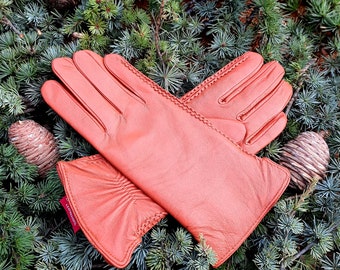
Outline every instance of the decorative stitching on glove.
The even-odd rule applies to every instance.
[[[142,193],[142,191],[138,189],[137,188],[137,187],[124,176],[122,175],[118,175],[120,176],[115,178],[115,179],[118,185],[117,185],[119,189],[123,190],[125,194],[128,194],[129,198],[133,201],[137,201],[138,199],[136,195],[138,195],[138,193]]]
[[[165,212],[159,212],[148,218],[137,228],[136,233],[138,237],[142,237],[143,236],[155,225],[163,218],[168,214]]]
[[[242,63],[246,61],[249,57],[250,56],[245,56],[243,55],[231,62],[226,66],[218,71],[214,74],[205,80],[197,87],[194,90],[190,91],[188,95],[182,98],[182,102],[187,103],[188,103],[195,98],[196,98],[200,95],[210,86],[217,82],[221,77],[225,76],[230,72],[233,70]]]
[[[252,156],[257,159],[260,158],[255,155],[246,151],[239,145],[230,138],[220,130],[213,126],[213,124],[202,115],[195,111],[191,108],[189,107],[177,98],[167,92],[163,89],[157,84],[153,81],[148,79],[145,75],[141,73],[126,60],[123,58],[121,58],[121,61],[123,65],[124,65],[132,72],[141,79],[152,87],[156,92],[157,93],[164,97],[174,104],[188,113],[200,121],[204,123],[204,124],[220,134],[235,145],[238,149]],[[245,60],[247,59],[245,56]],[[217,79],[216,77],[215,82]]]
[[[136,69],[126,60],[122,58],[122,62],[128,69],[134,73],[153,88],[156,92],[167,99],[174,104],[205,124],[212,129],[219,133],[224,137],[230,141],[241,151],[248,154],[258,160],[260,159],[265,160],[281,170],[286,175],[286,179],[288,179],[289,175],[288,171],[281,166],[275,163],[271,160],[267,158],[260,158],[255,155],[250,153],[243,149],[236,143],[232,140],[225,134],[213,126],[213,124],[198,113],[189,107],[181,101],[167,92],[154,82],[150,80],[148,80],[146,76],[142,74]],[[225,255],[221,258],[218,258],[217,265],[223,262],[233,254],[237,248],[241,245],[240,243],[244,242],[247,237],[245,236],[249,236],[251,231],[253,231],[259,222],[269,210],[272,207],[273,203],[277,201],[279,196],[282,194],[282,190],[284,190],[289,183],[286,181],[284,182],[288,184],[283,184],[279,192],[276,193],[270,204],[262,213],[258,219],[254,223],[242,239],[232,247],[226,247]],[[147,222],[143,223],[147,226],[143,226],[136,232],[143,232],[143,228],[146,229],[149,224],[147,219]],[[217,78],[217,74],[212,80],[214,82]],[[154,221],[156,220],[151,218],[150,221]]]
[[[97,234],[93,231],[91,227],[89,227],[86,221],[86,216],[83,216],[81,211],[79,209],[77,204],[73,203],[75,200],[76,194],[73,194],[72,190],[69,185],[70,179],[68,172],[65,168],[63,164],[65,162],[59,162],[57,165],[57,169],[59,173],[63,175],[65,179],[69,179],[65,182],[68,185],[68,189],[66,189],[67,196],[72,202],[71,207],[82,230],[93,246],[100,251],[100,252],[108,262],[121,268],[125,267],[129,262],[131,260],[131,256],[133,252],[140,243],[141,241],[140,237],[137,237],[133,240],[129,241],[130,243],[126,248],[123,257],[117,257],[113,250],[107,249],[107,246],[103,245],[99,239],[97,238]],[[95,155],[87,157],[98,162],[99,155]]]

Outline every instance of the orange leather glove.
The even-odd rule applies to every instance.
[[[133,252],[140,243],[143,235],[167,215],[166,211],[147,196],[118,171],[100,155],[95,155],[67,162],[60,161],[57,166],[57,170],[71,204],[72,209],[84,233],[92,244],[98,249],[108,262],[120,268],[125,267],[130,261]],[[221,130],[234,139],[244,149],[253,154],[269,143],[284,129],[286,122],[286,117],[282,111],[289,100],[292,93],[291,86],[282,80],[283,74],[283,68],[276,62],[271,62],[265,65],[261,56],[256,53],[248,52],[227,65],[187,94],[181,100],[205,115],[212,115],[211,122],[220,126]],[[257,95],[264,91],[268,97],[263,105],[257,110],[257,116],[245,122],[236,117],[246,108],[237,106],[230,117],[226,112],[219,101],[226,93],[244,96],[250,91],[254,94],[249,111],[254,111],[260,101]],[[124,66],[122,72],[128,73],[133,78],[137,86],[143,75],[138,75],[139,71],[131,72],[129,68]],[[103,58],[92,52],[88,52],[104,69]],[[204,106],[206,98],[212,105]],[[122,227],[121,221],[124,216],[124,224],[130,224]],[[88,215],[89,212],[96,212],[96,215]],[[247,131],[251,126],[253,131]],[[144,80],[150,80],[146,76]],[[238,97],[236,102],[240,102]],[[249,138],[258,138],[253,140]]]
[[[47,82],[42,89],[45,100],[79,132],[86,138],[112,163],[183,224],[198,240],[201,233],[219,257],[216,266],[223,262],[243,241],[282,193],[288,182],[288,171],[266,159],[260,159],[244,152],[203,118],[149,81],[141,80],[137,90],[128,85],[134,81],[118,72],[128,63],[116,55],[110,55],[106,57],[107,66],[117,77],[108,76],[86,52],[77,52],[74,57],[75,67],[71,59],[58,59],[52,63],[55,71],[69,89],[53,81]],[[167,157],[156,155],[164,149]],[[245,215],[237,218],[241,210],[245,210]],[[90,128],[89,132],[85,131],[88,124]],[[179,199],[178,203],[174,204],[174,199]],[[74,111],[77,117],[71,118]],[[99,76],[91,76],[95,74],[104,73]],[[246,189],[241,193],[241,186]],[[246,170],[241,166],[246,164]],[[99,136],[100,140],[95,139]]]

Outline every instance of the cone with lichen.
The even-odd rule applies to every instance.
[[[45,176],[47,172],[53,167],[54,167],[59,157],[57,145],[55,141],[52,133],[42,126],[36,122],[32,120],[23,120],[15,122],[11,125],[8,131],[9,142],[14,145],[20,154],[23,155],[28,163],[36,165],[40,176]]]
[[[302,133],[294,139],[285,144],[283,148],[282,155],[280,159],[280,164],[288,168],[291,174],[291,180],[289,186],[295,189],[304,190],[312,181],[317,179],[320,180],[325,178],[330,158],[328,145],[324,139],[325,133],[323,132],[318,133],[309,131]]]

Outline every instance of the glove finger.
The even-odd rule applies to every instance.
[[[86,130],[91,130],[91,135],[95,134],[99,140],[103,135],[106,128],[104,123],[102,119],[95,114],[87,107],[85,103],[81,102],[61,84],[54,80],[49,80],[44,83],[41,89],[41,93],[44,99],[49,106],[58,114],[70,124],[72,125],[74,129],[80,132],[86,127]],[[88,132],[84,132],[80,134],[83,135],[85,139],[89,140],[88,136],[89,134]],[[111,121],[114,121],[116,115],[118,118],[118,114],[114,113],[111,116]]]
[[[61,80],[67,89],[68,92],[85,108],[91,116],[102,123],[104,130],[107,129],[107,125],[116,117],[120,116],[122,111],[117,105],[117,100],[121,101],[123,98],[126,95],[118,95],[123,92],[124,92],[119,84],[112,84],[110,90],[116,94],[116,100],[108,100],[85,76],[79,71],[70,58],[58,58],[53,60],[52,67],[54,72]],[[122,96],[122,99],[118,98]]]
[[[125,59],[119,55],[115,54],[111,54],[104,57],[104,64],[107,69],[111,74],[113,76],[129,89],[132,89],[136,95],[141,96],[139,93],[139,89],[149,89],[152,87],[160,88],[160,86],[153,81],[142,73],[132,65]]]
[[[73,60],[77,68],[89,82],[91,82],[102,95],[109,101],[113,102],[118,100],[120,110],[124,112],[128,106],[132,103],[141,102],[139,103],[146,104],[142,97],[134,90],[139,87],[139,84],[135,84],[129,85],[121,83],[121,78],[112,76],[112,74],[105,67],[103,58],[100,59],[97,54],[91,51],[85,50],[76,52],[73,56]],[[131,76],[131,72],[128,72],[127,76],[130,77]],[[120,55],[116,57],[121,58]],[[116,66],[114,69],[118,69]],[[117,90],[118,87],[120,91]]]
[[[256,137],[262,136],[261,133],[266,133],[266,128],[269,124],[271,122],[280,114],[286,105],[289,101],[292,95],[292,88],[290,84],[282,80],[280,84],[270,93],[262,103],[257,104],[257,106],[253,107],[251,111],[248,111],[248,114],[241,115],[240,118],[241,122],[245,124],[247,131],[246,142],[253,140],[255,136]],[[279,131],[278,132],[282,131],[283,129]]]
[[[236,92],[230,95],[226,95],[222,97],[220,102],[221,106],[227,111],[228,115],[234,119],[242,121],[251,115],[255,111],[259,108],[266,102],[273,103],[271,99],[273,93],[281,82],[284,74],[284,70],[282,66],[278,63],[273,61],[262,66],[262,67],[252,78],[247,81],[242,85],[238,87],[237,94]],[[280,103],[275,105],[281,109],[284,107],[279,104],[286,101],[286,100],[282,101],[276,101]],[[267,113],[265,110],[263,113]]]
[[[266,124],[267,125],[263,127],[257,132],[253,133],[247,137],[245,142],[242,146],[243,149],[249,153],[257,154],[255,153],[257,153],[265,147],[277,137],[278,137],[285,127],[286,127],[287,119],[286,115],[282,112]]]
[[[247,81],[257,73],[263,64],[263,59],[261,55],[253,52],[248,52],[234,60],[214,74],[208,78],[182,98],[182,101],[190,106],[202,114],[208,117],[211,116],[226,115],[221,113],[221,107],[218,105],[227,97],[231,98],[237,95],[242,90],[240,86]]]
[[[121,81],[130,89],[138,87],[145,85],[144,87],[150,87],[150,85],[155,85],[155,87],[159,87],[157,84],[135,68],[129,62],[119,56],[114,58],[107,62],[107,63],[111,68],[112,75]],[[235,120],[227,119],[221,116],[217,118],[209,118],[215,127],[224,133],[229,136],[230,139],[237,143],[241,143],[244,139],[246,135],[246,130],[244,124],[239,121]],[[97,61],[97,63],[101,68],[106,69],[103,63],[103,58],[97,54],[91,51],[86,51],[87,54]],[[94,70],[84,70],[81,66],[89,66],[80,63],[77,57],[74,57],[74,61],[75,61],[79,69],[81,69],[85,75],[89,74],[90,77]],[[88,78],[92,81],[96,78]],[[103,82],[99,79],[100,83]],[[85,58],[81,58],[82,61]]]
[[[153,99],[155,90],[162,95],[167,95],[169,99],[175,100],[175,98],[170,94],[153,81],[148,78],[140,72],[134,67],[125,59],[119,55],[115,54],[109,54],[104,57],[104,64],[108,71],[123,85],[137,96],[139,97],[143,97],[143,101],[147,104],[147,98],[149,97]]]
[[[130,88],[137,85],[139,86],[144,84],[146,88],[154,84],[157,88],[158,85],[136,69],[129,63],[124,59],[120,57],[115,57],[106,62],[106,65],[109,67],[112,74]],[[225,134],[233,141],[237,143],[241,143],[244,139],[246,135],[246,130],[244,124],[239,121],[231,119],[227,119],[221,115],[217,115],[217,117],[205,117],[212,122],[214,126]],[[228,70],[231,70],[237,66],[242,65],[242,69],[243,68],[248,70],[252,64],[253,66],[253,72],[257,68],[262,61],[258,54],[250,53],[246,53],[245,56],[238,58],[228,65],[228,67],[225,67],[223,73],[221,70],[220,73],[227,74]],[[200,96],[192,97],[193,99],[198,98],[203,99],[214,95],[215,86],[214,87],[208,86],[210,87],[206,97]],[[181,101],[188,102],[189,98],[189,94],[181,98]],[[204,83],[203,81],[203,85],[205,84],[209,85],[209,78]],[[204,108],[196,108],[198,111]],[[193,89],[190,93],[195,92]],[[217,75],[219,77],[225,75]],[[227,87],[227,84],[224,86]]]

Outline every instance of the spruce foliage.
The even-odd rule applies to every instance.
[[[288,124],[283,133],[259,154],[277,161],[284,143],[294,138],[303,131],[326,131],[331,158],[326,178],[311,185],[302,193],[287,189],[281,199],[242,246],[218,269],[260,269],[264,270],[287,269],[340,269],[340,123],[339,119],[340,89],[340,2],[335,0],[280,0],[226,1],[178,0],[84,0],[72,9],[58,9],[41,0],[0,0],[0,255],[0,269],[8,270],[17,269],[117,269],[107,264],[81,232],[74,233],[58,201],[64,193],[56,171],[52,170],[44,177],[38,176],[37,168],[27,162],[8,141],[7,128],[14,122],[21,119],[33,119],[48,128],[55,135],[62,160],[70,160],[95,153],[94,149],[70,127],[45,105],[39,90],[44,81],[55,78],[50,65],[54,58],[72,55],[76,50],[89,49],[102,54],[117,53],[123,56],[142,72],[175,96],[180,97],[236,57],[249,50],[261,53],[266,61],[277,60],[283,65],[286,72],[285,79],[292,84],[295,94],[286,109]],[[195,242],[189,233],[169,216],[144,236],[142,244],[137,248],[127,269],[156,269],[210,269],[214,261],[214,255],[204,243],[204,239],[199,243]]]

